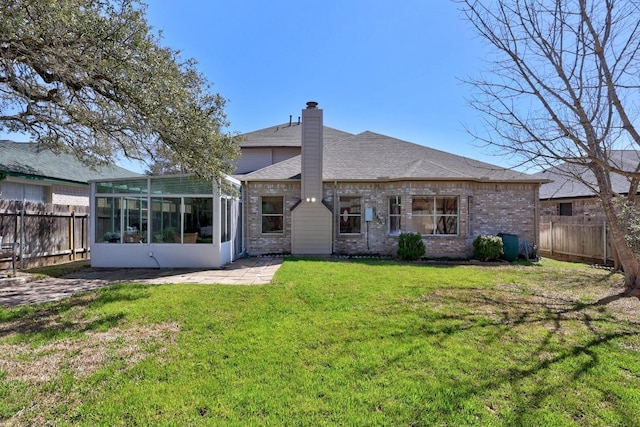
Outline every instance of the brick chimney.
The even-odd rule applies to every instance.
[[[323,160],[323,110],[317,108],[318,102],[309,101],[306,108],[302,110],[301,171],[301,199],[304,201],[317,202],[321,202],[323,197],[322,184]]]

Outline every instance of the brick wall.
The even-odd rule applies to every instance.
[[[340,196],[360,196],[363,214],[361,232],[354,235],[340,235],[339,230],[340,216],[334,215],[333,247],[336,254],[369,254],[396,255],[399,236],[388,234],[389,197],[401,196],[401,230],[408,233],[415,229],[411,209],[412,196],[449,196],[458,198],[458,234],[445,236],[425,235],[424,240],[428,257],[468,257],[472,251],[472,241],[481,234],[511,233],[533,242],[537,242],[538,188],[536,184],[481,184],[465,182],[413,182],[366,183],[325,183],[323,189],[324,201],[335,213],[338,209],[337,202]],[[252,182],[247,185],[246,213],[247,249],[250,255],[273,253],[289,253],[291,249],[291,208],[300,200],[300,181],[266,183]],[[283,196],[285,202],[284,233],[280,235],[262,235],[261,229],[260,197],[270,195]],[[364,222],[364,212],[367,207],[373,208],[374,216],[373,221]]]
[[[51,189],[52,204],[60,205],[89,206],[89,199],[90,193],[89,186],[82,186],[84,187],[65,185],[53,185]]]
[[[246,208],[245,223],[247,250],[250,255],[271,254],[286,254],[291,252],[291,210],[300,199],[300,181],[294,181],[292,182],[264,183],[249,183],[246,189],[245,210]],[[284,197],[284,234],[262,234],[261,201],[261,196],[280,196]]]
[[[474,218],[473,235],[506,233],[515,234],[531,242],[536,242],[538,238],[538,217],[539,212],[538,189],[537,185],[517,184],[476,184],[473,199],[474,203],[473,212]]]
[[[600,199],[594,198],[569,199],[545,200],[540,202],[541,221],[548,222],[579,223],[600,223],[607,220],[601,207]],[[559,216],[559,203],[572,203],[572,216]]]

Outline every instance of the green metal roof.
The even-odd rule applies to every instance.
[[[136,173],[114,165],[99,167],[92,169],[69,154],[56,154],[49,150],[39,146],[35,143],[19,142],[0,140],[0,179],[9,176],[60,183],[76,183],[87,184],[89,180],[98,179],[135,177],[140,175]]]

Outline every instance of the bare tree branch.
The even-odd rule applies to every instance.
[[[637,94],[639,87],[637,77],[640,71],[640,8],[637,1],[615,0],[497,0],[490,2],[475,0],[456,0],[472,26],[489,45],[494,53],[488,75],[466,81],[476,90],[470,100],[471,105],[484,114],[487,134],[474,134],[480,140],[501,150],[506,154],[520,158],[523,164],[554,166],[565,162],[564,174],[591,187],[599,195],[613,234],[616,248],[623,261],[627,286],[640,295],[640,264],[625,241],[625,226],[617,219],[614,199],[620,195],[614,193],[611,183],[612,175],[621,175],[629,181],[628,201],[635,201],[640,181],[640,160],[633,167],[615,159],[619,149],[640,149],[640,133],[635,119],[638,115]],[[629,211],[625,204],[625,216]]]

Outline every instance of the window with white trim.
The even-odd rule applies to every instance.
[[[262,229],[262,234],[284,234],[284,196],[263,196],[261,203]]]
[[[388,221],[389,229],[388,227],[389,234],[394,235],[400,234],[401,230],[401,196],[390,196],[389,201]]]
[[[51,189],[47,186],[9,182],[3,181],[0,185],[0,199],[17,201],[41,203],[48,203],[50,198],[49,195]]]
[[[339,234],[357,234],[361,233],[361,222],[362,218],[361,197],[353,197],[341,196],[339,199]]]
[[[413,196],[412,201],[412,214],[414,231],[424,235],[458,235],[458,218],[459,214],[458,207],[458,197]]]

